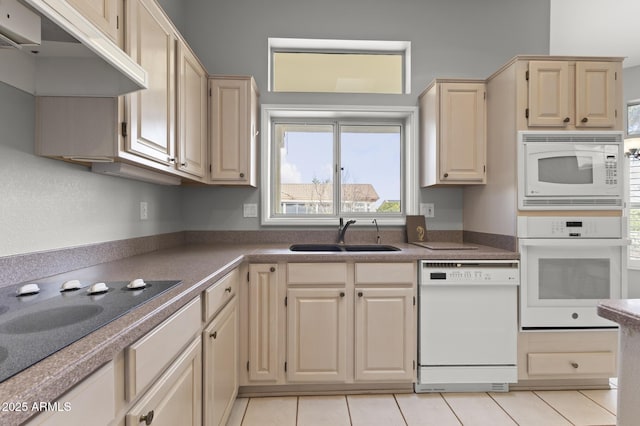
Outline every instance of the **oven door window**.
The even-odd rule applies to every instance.
[[[552,299],[569,300],[600,299],[610,298],[610,285],[611,265],[609,259],[588,258],[584,259],[562,258],[541,258],[538,265],[539,273],[539,299],[544,300]]]

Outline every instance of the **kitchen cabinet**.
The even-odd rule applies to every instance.
[[[352,333],[348,332],[353,327],[348,319],[351,312],[352,291],[347,295],[346,283],[347,277],[347,267],[345,263],[327,263],[323,264],[288,264],[288,285],[286,302],[287,316],[287,348],[286,377],[288,382],[345,382],[347,378],[348,339],[352,339]]]
[[[518,338],[518,386],[525,387],[534,383],[546,380],[597,379],[602,379],[606,380],[617,375],[617,344],[618,334],[616,330],[586,331],[578,332],[565,331],[547,332],[520,332]]]
[[[237,296],[239,274],[237,269],[217,282],[204,292],[206,320],[212,319],[208,326],[203,331],[203,385],[204,425],[224,425],[230,413],[238,391],[238,365],[239,361],[238,344],[238,321]]]
[[[179,41],[177,53],[178,75],[178,106],[177,151],[176,166],[179,170],[202,179],[206,173],[208,137],[207,132],[207,72],[185,42]]]
[[[248,186],[255,187],[257,183],[258,92],[255,81],[252,77],[234,76],[214,76],[209,79],[210,99],[210,182],[218,184]]]
[[[279,268],[277,264],[250,264],[249,271],[248,312],[248,321],[247,380],[252,383],[274,383],[281,379],[282,365],[279,361],[280,357],[280,317],[284,314],[280,311],[284,308],[282,300],[279,296]]]
[[[66,0],[87,19],[118,45],[120,45],[119,28],[119,8],[122,2],[115,0]]]
[[[525,113],[528,126],[535,129],[542,127],[571,129],[594,128],[611,129],[616,127],[621,100],[618,87],[622,74],[621,62],[578,61],[551,61],[533,60],[528,62],[528,71],[526,76],[528,83],[528,107]]]
[[[173,426],[177,425],[194,426],[202,426],[202,354],[201,339],[199,335],[190,344],[134,406],[128,411],[125,418],[127,426],[137,426],[143,423],[147,424]]]
[[[131,0],[126,3],[126,52],[148,72],[148,89],[139,91],[126,96],[126,130],[124,130],[126,151],[155,161],[165,165],[176,164],[175,144],[176,102],[175,72],[177,35],[171,23],[154,0]]]
[[[414,364],[416,343],[415,320],[415,265],[411,263],[289,263],[287,267],[287,344],[286,377],[287,383],[371,383],[378,382],[411,383],[415,375]]]
[[[486,94],[484,82],[473,80],[455,80],[435,79],[419,97],[420,119],[420,183],[422,187],[437,185],[460,184],[486,184]]]
[[[355,365],[354,372],[356,381],[395,381],[399,382],[412,381],[415,375],[416,332],[415,289],[415,281],[417,274],[414,263],[355,263]]]
[[[44,412],[28,422],[26,426],[62,426],[86,424],[108,426],[115,419],[115,387],[114,366],[113,362],[109,362],[78,384],[74,388],[52,403],[55,410]]]

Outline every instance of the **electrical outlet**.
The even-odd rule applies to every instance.
[[[146,202],[140,202],[140,219],[143,220],[147,220],[148,218],[148,203]]]
[[[257,204],[253,203],[243,204],[243,217],[247,218],[252,217],[258,217]]]
[[[434,204],[432,203],[420,203],[420,214],[426,217],[431,218],[435,216],[435,211]]]

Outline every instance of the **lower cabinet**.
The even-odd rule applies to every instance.
[[[137,426],[143,423],[148,425],[161,426],[194,426],[202,424],[202,351],[200,335],[198,336],[160,378],[153,385],[126,415],[126,426]]]
[[[348,305],[345,288],[290,288],[287,292],[287,356],[286,377],[288,382],[344,382],[347,378],[347,353]]]
[[[237,394],[238,386],[238,313],[236,300],[234,297],[203,331],[203,338],[204,374],[203,378],[204,396],[204,424],[208,426],[224,425],[230,413]]]

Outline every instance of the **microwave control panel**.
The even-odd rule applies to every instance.
[[[518,219],[518,236],[521,238],[622,238],[622,221],[621,217],[538,217],[520,216]]]
[[[605,184],[610,185],[618,185],[618,147],[610,145],[605,145],[605,158],[604,162],[605,166]]]

